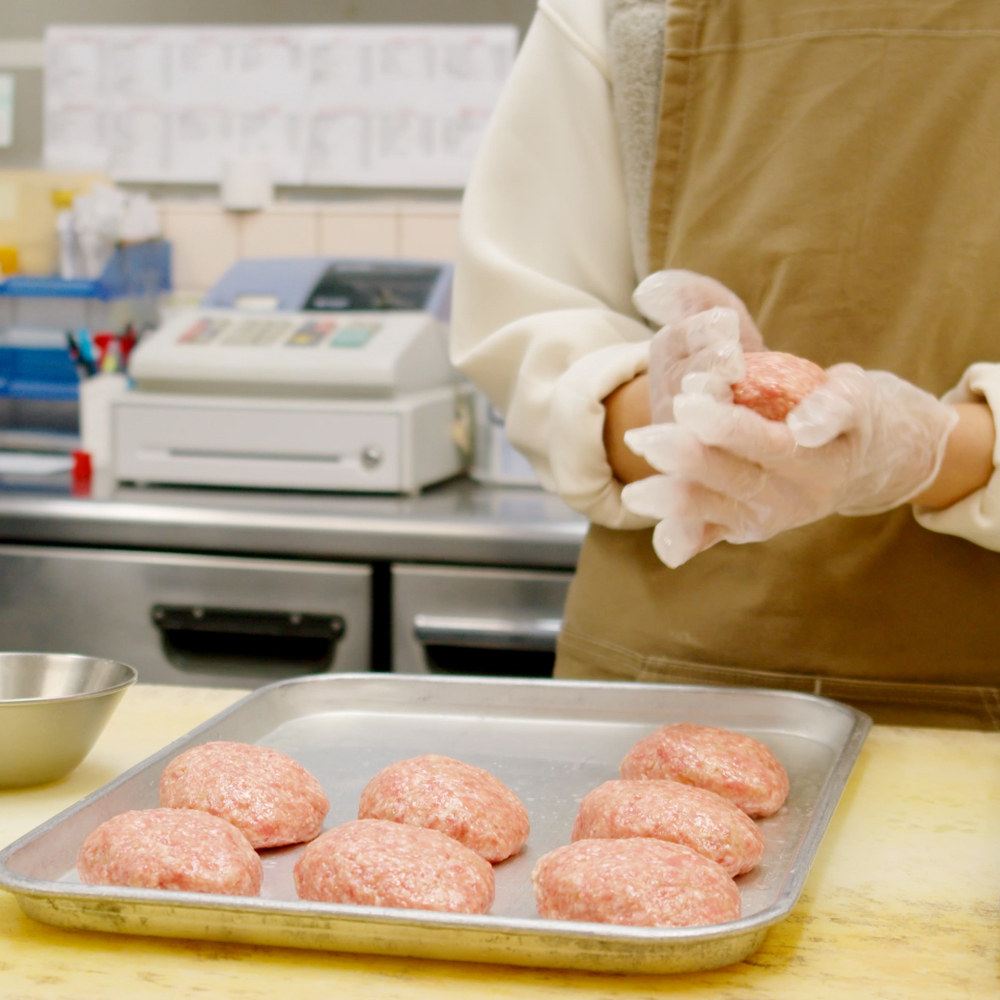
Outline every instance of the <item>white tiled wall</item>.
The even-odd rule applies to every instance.
[[[399,208],[396,203],[340,204],[331,203],[322,207],[319,212],[320,252],[325,255],[389,257],[398,256],[398,220]]]
[[[397,246],[398,256],[408,258],[425,258],[443,260],[453,260],[457,249],[458,227],[458,204],[419,203],[402,203],[397,217]]]
[[[240,221],[237,216],[222,212],[220,207],[207,202],[203,204],[193,202],[162,207],[161,216],[164,235],[172,244],[173,283],[175,288],[182,291],[206,289],[240,256]]]
[[[217,201],[161,201],[160,205],[164,234],[173,244],[174,287],[182,295],[206,291],[233,262],[244,257],[313,255],[395,257],[412,259],[453,260],[457,243],[459,202],[357,201],[331,202],[278,202],[262,212],[238,213],[224,211]]]
[[[266,211],[250,213],[241,216],[238,224],[240,231],[240,257],[300,256],[319,254],[320,219],[313,206],[287,205],[279,204]]]

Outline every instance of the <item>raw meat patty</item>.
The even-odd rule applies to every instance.
[[[771,816],[783,805],[789,790],[788,776],[780,762],[766,746],[753,738],[723,729],[689,723],[666,725],[634,744],[621,763],[620,774],[625,779],[667,779],[713,791],[732,802],[751,817]]]
[[[826,375],[822,368],[807,359],[781,352],[751,352],[744,355],[746,373],[743,379],[732,386],[735,403],[749,407],[767,419],[783,421],[801,400],[826,380]]]
[[[515,794],[489,772],[444,756],[429,754],[398,762],[382,770],[367,784],[362,793],[358,813],[359,819],[383,819],[438,830],[460,842],[490,862],[499,862],[518,852],[529,836],[529,819],[526,810]]]
[[[175,758],[164,770],[159,785],[159,800],[162,807],[202,810],[228,820],[243,832],[254,848],[260,849],[311,840],[318,835],[329,808],[329,801],[317,780],[296,761],[282,753],[256,745],[234,742],[210,742],[191,749]]]
[[[687,847],[649,838],[606,840],[581,840],[543,855],[531,873],[538,912],[543,918],[608,923],[633,926],[703,926],[739,919],[742,910],[739,889],[723,868]]]
[[[494,901],[495,884],[492,866],[477,854],[438,831],[390,821],[365,819],[352,821],[330,830],[305,848],[294,869],[295,890],[300,898],[315,901],[463,913],[485,913]]]
[[[720,865],[732,876],[747,873],[759,863],[764,847],[763,836],[752,820],[740,809],[714,792],[673,781],[657,780],[611,780],[591,791],[581,802],[572,833],[572,841],[590,839],[653,838],[686,846]]]
[[[231,823],[206,812],[161,808],[125,812],[111,818],[96,828],[85,840],[78,857],[77,870],[84,883],[247,896],[259,896],[263,875],[262,863],[245,836]]]

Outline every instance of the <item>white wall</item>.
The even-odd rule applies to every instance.
[[[459,201],[314,201],[278,202],[262,212],[238,213],[224,211],[217,201],[172,199],[160,202],[164,234],[173,245],[173,273],[175,290],[181,298],[197,295],[210,288],[233,262],[244,257],[322,255],[337,256],[367,256],[433,260],[453,260],[457,241]]]

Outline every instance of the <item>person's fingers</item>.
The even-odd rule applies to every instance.
[[[703,526],[711,525],[721,538],[746,540],[759,534],[760,509],[752,503],[741,500],[735,497],[722,494],[696,483],[690,483],[687,493],[689,506],[688,517],[693,520],[695,510]]]
[[[679,567],[701,552],[723,540],[739,543],[760,540],[769,535],[753,504],[722,495],[702,485],[679,476],[656,476],[630,484],[623,489],[622,500],[626,508],[640,515],[658,520],[653,536],[653,547],[659,559],[671,568]]]
[[[726,529],[724,526],[710,523],[705,525],[703,529],[702,546],[701,551],[704,551],[718,543],[726,540]]]
[[[684,498],[674,478],[668,475],[656,475],[625,485],[621,495],[623,505],[630,511],[640,516],[659,520],[665,517],[673,518],[678,517],[686,509]]]
[[[654,529],[653,543],[657,556],[669,567],[676,568],[720,541],[732,538],[747,540],[755,530],[752,510],[747,505],[716,493],[698,484],[679,477],[664,477],[666,481],[659,490],[659,514],[662,518]]]
[[[678,568],[706,548],[706,527],[698,515],[693,494],[701,488],[672,476],[656,476],[627,485],[622,491],[622,502],[627,509],[658,521],[653,534],[653,547],[659,559],[670,568]],[[711,532],[712,539],[716,539],[716,532]]]
[[[652,338],[650,367],[663,372],[680,361],[698,353],[707,352],[724,356],[739,355],[739,334],[737,314],[732,309],[716,307],[663,326]]]
[[[860,367],[852,364],[839,364],[828,369],[826,382],[810,393],[787,416],[787,425],[796,443],[803,447],[817,448],[827,444],[852,427],[856,422],[867,391],[865,373]]]
[[[669,269],[652,273],[640,283],[633,294],[633,303],[638,311],[650,319],[662,325],[673,325],[687,317],[719,305],[731,307],[736,296],[714,279],[682,269]]]
[[[741,298],[716,279],[685,270],[672,269],[652,273],[639,285],[633,295],[633,302],[638,311],[660,325],[675,325],[686,318],[717,306],[722,306],[734,310],[738,318],[739,339],[745,351],[764,351],[763,339],[753,319]]]
[[[795,450],[796,442],[784,422],[768,420],[747,407],[719,401],[706,394],[685,394],[676,397],[673,402],[673,414],[677,424],[691,431],[702,443],[723,449],[744,460],[767,467],[788,457]]]
[[[698,500],[701,487],[673,476],[655,476],[627,485],[622,492],[622,501],[626,508],[638,514],[658,520],[653,537],[653,547],[658,557],[670,568],[677,568],[702,551],[705,534],[705,525],[700,515]]]
[[[659,522],[654,529],[652,542],[654,551],[661,562],[672,569],[677,569],[701,551],[700,541],[701,535],[700,530],[696,533],[680,529],[674,522],[665,520]]]
[[[738,315],[732,308],[718,306],[698,313],[678,323],[677,328],[683,331],[686,347],[686,353],[693,354],[707,349],[716,352],[731,352],[739,343]]]
[[[733,383],[730,378],[713,371],[692,371],[683,376],[681,383],[681,393],[699,393],[708,395],[721,402],[733,402]]]
[[[670,568],[677,569],[720,539],[713,536],[707,538],[704,524],[682,524],[664,519],[655,526],[653,534],[653,548],[658,558]]]
[[[714,376],[708,381],[713,399],[720,392],[724,394],[724,398],[728,401],[732,400],[731,386],[740,380],[744,370],[741,350],[737,344],[713,346],[690,355],[674,363],[661,377],[662,386],[673,398],[685,391],[685,380],[694,375],[709,375]]]
[[[697,454],[691,449],[676,455],[676,468],[663,470],[683,476],[719,495],[741,501],[750,501],[762,494],[767,484],[768,474],[758,465],[718,448],[703,445]]]
[[[736,315],[732,309],[714,308],[665,327],[653,336],[650,347],[649,375],[651,416],[656,423],[672,420],[672,399],[681,391],[685,378],[693,374],[711,374],[711,393],[718,398],[731,399],[730,386],[744,377],[745,371]]]
[[[768,476],[760,466],[723,450],[703,444],[691,431],[676,424],[662,424],[628,431],[625,436],[626,444],[661,473],[676,476],[698,484],[717,493],[746,501],[754,499],[764,490]]]
[[[648,426],[632,429],[625,432],[624,437],[625,444],[636,454],[643,458],[652,466],[662,472],[674,471],[669,468],[664,468],[663,464],[672,464],[675,460],[671,457],[676,450],[688,447],[696,448],[701,447],[695,436],[675,423],[656,423]]]
[[[679,391],[683,377],[690,372],[716,372],[731,384],[744,377],[745,371],[736,315],[733,310],[719,307],[690,317],[671,327],[666,327],[655,335],[651,343],[650,368],[665,379],[675,394]]]
[[[739,320],[740,343],[745,351],[764,351],[764,340],[743,300],[734,292],[718,281],[703,274],[680,270],[666,270],[653,273],[641,283],[632,296],[632,302],[642,314],[662,326],[671,326],[688,317],[719,305],[735,311]]]

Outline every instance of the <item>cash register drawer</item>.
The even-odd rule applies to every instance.
[[[392,572],[393,671],[405,673],[448,673],[505,676],[551,676],[563,608],[572,573],[437,566],[395,565]]]
[[[140,682],[217,686],[257,686],[312,672],[369,670],[371,637],[371,572],[368,566],[283,560],[25,546],[0,546],[0,649],[76,653],[117,659],[137,668]]]

